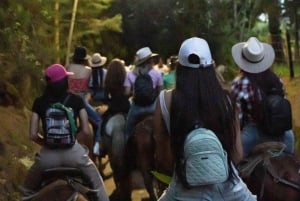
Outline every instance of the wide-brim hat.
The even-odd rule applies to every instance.
[[[259,73],[264,71],[270,68],[274,61],[275,57],[275,53],[273,48],[270,44],[260,42],[256,37],[250,37],[246,42],[242,42],[237,44],[232,47],[232,56],[236,64],[243,70],[250,73]]]
[[[91,61],[91,65],[92,67],[96,67],[103,66],[107,61],[107,57],[103,56],[102,57],[100,53],[94,53],[92,56]]]
[[[145,62],[151,58],[158,56],[158,54],[154,53],[152,53],[151,49],[148,47],[144,47],[140,49],[136,52],[136,56],[135,65],[139,65]]]
[[[85,47],[77,46],[75,49],[73,54],[72,55],[73,59],[83,61],[87,60],[91,57],[87,54],[87,51]]]

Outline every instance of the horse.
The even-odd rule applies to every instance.
[[[270,142],[266,142],[259,145],[252,150],[252,154],[247,158],[237,165],[239,173],[251,192],[258,196],[259,201],[300,201],[300,159],[298,155],[289,155],[282,152],[282,143]],[[150,137],[153,130],[150,116],[149,119],[140,122],[136,127],[135,139],[136,141],[136,146],[141,145],[136,151],[137,155],[136,159],[139,163],[139,168],[142,173],[149,196],[154,191],[151,182],[151,175],[149,170],[154,170],[165,175],[171,177],[173,170],[173,161],[170,144],[170,137],[169,134]],[[156,196],[160,195],[167,185],[166,183],[159,182],[158,190]],[[251,170],[249,173],[249,165]],[[248,161],[246,166],[245,161]],[[154,200],[153,195],[151,199]],[[147,135],[144,133],[148,133],[148,138]],[[253,161],[250,164],[249,161]]]
[[[110,165],[112,170],[112,174],[113,178],[116,188],[110,197],[110,200],[124,200],[122,201],[130,200],[130,196],[131,194],[129,181],[130,179],[130,167],[126,166],[126,160],[125,156],[126,148],[126,141],[124,133],[125,128],[126,118],[125,114],[121,113],[119,113],[109,116],[103,126],[103,134],[102,138],[103,144],[103,148],[107,154],[109,159]]]
[[[97,191],[89,188],[88,184],[84,181],[84,177],[79,169],[73,168],[60,167],[58,168],[48,169],[44,171],[42,175],[43,181],[41,185],[41,189],[37,193],[32,196],[27,200],[34,201],[54,201],[52,200],[61,201],[69,200],[72,201],[90,201],[94,200],[92,193]]]
[[[259,201],[300,201],[300,161],[297,155],[286,154],[282,151],[286,147],[282,143],[274,142],[266,142],[258,145],[252,150],[252,154],[238,165],[238,168],[240,175],[247,185],[249,189],[252,193],[257,195]]]
[[[140,118],[139,122],[135,127],[131,142],[131,149],[129,152],[133,155],[132,160],[133,158],[132,164],[133,162],[135,168],[140,171],[143,177],[145,187],[149,195],[150,201],[155,201],[161,195],[163,191],[167,186],[166,184],[160,181],[153,175],[153,170],[163,174],[170,175],[172,174],[173,166],[172,167],[173,161],[172,156],[170,150],[170,138],[168,134],[164,136],[160,136],[158,140],[164,144],[157,146],[154,139],[153,118],[153,114],[148,114]],[[155,156],[155,149],[160,151],[161,151],[161,154]]]
[[[77,139],[79,143],[87,147],[89,151],[89,156],[96,165],[103,179],[104,181],[112,176],[110,174],[106,175],[104,174],[104,170],[109,161],[102,161],[102,159],[101,157],[94,154],[93,153],[94,138],[93,136],[94,128],[95,124],[90,120],[89,126],[90,128],[90,134],[88,135],[84,134],[80,134],[76,136]]]

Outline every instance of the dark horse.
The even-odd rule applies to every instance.
[[[251,155],[246,159],[239,164],[238,168],[241,176],[245,182],[252,193],[257,195],[259,201],[300,201],[300,163],[299,158],[294,155],[287,155],[282,152],[285,146],[283,144],[274,142],[267,142],[261,144],[254,148]]]
[[[75,168],[70,168],[62,167],[60,168],[48,169],[43,172],[43,182],[41,186],[41,190],[37,193],[33,195],[30,201],[67,201],[65,200],[74,201],[91,201],[95,200],[92,195],[94,191],[88,187],[88,184],[84,180],[83,174],[80,170]]]
[[[154,139],[153,130],[153,115],[149,114],[142,117],[139,122],[135,127],[134,133],[131,140],[129,144],[131,149],[128,151],[134,156],[131,158],[133,161],[134,167],[140,171],[142,175],[144,180],[144,184],[149,196],[152,201],[156,200],[167,186],[166,184],[160,181],[153,176],[152,171],[156,171],[168,175],[172,175],[173,163],[172,156],[170,150],[170,141],[169,135],[161,136],[160,140],[165,143],[157,146]],[[162,149],[162,154],[158,155],[155,155],[155,149]]]

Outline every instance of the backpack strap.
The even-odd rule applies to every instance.
[[[162,90],[159,95],[160,106],[161,112],[162,110],[162,115],[166,126],[169,134],[170,134],[170,117],[169,112],[166,105],[165,98],[165,91],[167,90]]]
[[[68,101],[70,97],[70,93],[69,95],[68,93],[62,104],[65,105],[66,105],[66,104]]]
[[[70,98],[70,94],[68,94],[66,98],[64,100],[62,104],[58,103],[53,104],[53,107],[65,111],[66,114],[70,124],[72,133],[74,134],[74,137],[77,133],[77,128],[75,120],[73,116],[73,114],[69,108],[65,106],[65,105],[69,99]]]

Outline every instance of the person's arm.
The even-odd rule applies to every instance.
[[[78,134],[78,135],[80,134],[89,135],[90,133],[89,125],[88,116],[86,111],[83,107],[79,112],[80,129],[79,133]]]
[[[155,151],[155,158],[156,164],[159,164],[159,169],[165,172],[170,172],[174,168],[169,164],[173,164],[173,160],[171,146],[170,134],[168,132],[163,117],[160,104],[159,97],[156,103],[156,108],[154,112],[154,119],[153,117],[154,125],[154,131]],[[169,110],[169,108],[170,102],[169,104],[165,92],[165,99],[168,110]]]
[[[30,140],[31,140],[36,143],[42,146],[44,145],[44,141],[41,135],[40,136],[38,132],[39,128],[39,115],[37,113],[33,112],[31,118],[30,125],[29,136]]]
[[[129,97],[132,96],[131,89],[131,87],[124,86],[124,92],[125,96]]]

